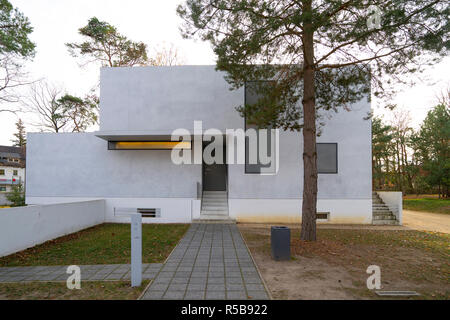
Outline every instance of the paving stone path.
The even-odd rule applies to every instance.
[[[28,267],[0,267],[0,283],[5,282],[16,282],[39,281],[66,281],[70,275],[66,273],[68,266],[32,266]],[[81,280],[130,280],[130,264],[111,264],[109,265],[81,265]],[[162,267],[163,263],[154,263],[150,264],[143,264],[143,279],[153,279]]]
[[[164,264],[160,263],[143,264],[143,279],[155,279],[141,299],[269,299],[262,281],[245,244],[235,224],[192,224],[188,231],[178,244]],[[31,266],[29,267],[0,267],[0,283],[13,282],[42,281],[66,281],[69,276],[66,272],[68,266]],[[111,264],[109,265],[81,265],[81,280],[130,280],[130,264]]]
[[[262,281],[245,244],[235,224],[192,224],[190,228],[174,250],[141,299],[265,299],[269,298]]]

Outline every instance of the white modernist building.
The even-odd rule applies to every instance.
[[[246,129],[245,121],[234,108],[253,98],[246,87],[231,91],[222,72],[216,71],[214,66],[178,66],[167,67],[103,68],[101,74],[100,131],[92,133],[33,133],[28,135],[27,158],[26,203],[31,204],[46,204],[105,198],[107,221],[121,221],[120,216],[114,214],[119,210],[141,210],[145,215],[144,222],[171,223],[192,221],[196,219],[231,219],[243,222],[299,222],[301,218],[302,193],[303,189],[302,139],[301,132],[280,131],[277,139],[270,139],[272,150],[278,150],[276,165],[262,170],[260,165],[244,164],[210,164],[203,162],[191,164],[177,164],[173,162],[171,136],[174,130],[184,128],[193,134],[188,138],[208,137],[213,127],[226,135],[226,129]],[[370,103],[365,99],[349,107],[351,111],[323,113],[321,122],[326,122],[318,139],[318,209],[321,221],[331,223],[372,223],[371,150],[371,121],[364,119],[370,110]],[[191,141],[183,152],[208,148],[207,143]],[[202,121],[203,134],[193,130],[195,121]],[[228,155],[230,144],[224,143],[223,152]],[[236,152],[248,146],[239,144]]]

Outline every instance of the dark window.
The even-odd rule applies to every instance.
[[[5,175],[5,170],[4,169],[0,169],[0,175]]]
[[[271,163],[266,164],[262,164],[259,157],[259,147],[260,141],[259,143],[260,137],[259,139],[260,132],[255,126],[251,125],[246,125],[246,131],[248,128],[252,128],[256,129],[256,138],[251,138],[246,136],[245,141],[245,173],[249,173],[260,174],[262,168],[271,168]],[[250,150],[249,146],[251,142],[256,144],[256,163],[250,163],[251,159]],[[267,157],[271,157],[271,133],[268,129],[267,134]]]
[[[161,216],[160,213],[160,209],[152,208],[137,208],[137,212],[141,213],[142,218],[143,217],[152,218],[157,218]]]
[[[329,212],[317,212],[316,215],[316,219],[319,220],[329,220]]]
[[[323,173],[334,174],[338,173],[338,164],[337,155],[338,157],[337,143],[317,143],[317,161],[318,173]]]
[[[18,175],[18,170],[13,170],[13,175],[16,176]]]
[[[245,118],[245,130],[252,128],[255,129],[257,134],[256,139],[251,139],[248,137],[245,138],[245,173],[254,174],[260,174],[262,168],[270,168],[272,164],[271,163],[265,164],[261,164],[259,157],[259,128],[255,125],[250,123]],[[269,85],[273,83],[273,81],[250,81],[245,83],[245,104],[250,105],[258,103],[263,96],[260,90],[261,86]],[[250,150],[249,146],[250,140],[257,144],[256,150],[257,154],[257,159],[256,163],[250,163]],[[270,128],[267,128],[267,156],[270,157],[272,152],[271,147],[271,135]]]

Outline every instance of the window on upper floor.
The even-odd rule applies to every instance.
[[[317,151],[317,165],[318,173],[327,174],[338,174],[338,147],[337,143],[317,143],[316,147]]]
[[[18,170],[13,170],[13,175],[16,176],[18,175]]]
[[[248,119],[245,119],[245,130],[250,129],[255,129],[256,133],[255,137],[252,138],[248,137],[245,138],[245,173],[250,174],[261,174],[264,170],[264,173],[270,173],[276,169],[274,163],[262,164],[260,157],[260,140],[262,137],[260,130],[256,125],[249,122]],[[245,105],[250,105],[258,103],[263,98],[263,94],[261,92],[261,86],[268,86],[274,83],[273,81],[250,81],[245,83]],[[267,149],[266,156],[270,158],[272,151],[272,138],[270,128],[267,128]],[[250,144],[254,144],[255,148],[251,148]],[[257,153],[253,155],[249,154],[252,152]],[[251,161],[255,158],[256,156],[256,161]],[[271,170],[272,167],[274,170]]]
[[[4,169],[0,169],[0,175],[5,175],[5,170]]]

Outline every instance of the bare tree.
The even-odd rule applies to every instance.
[[[159,48],[154,51],[156,51],[153,57],[149,59],[149,64],[153,66],[170,66],[181,65],[185,64],[185,59],[180,53],[178,48],[173,44],[163,45]]]
[[[447,107],[448,108],[450,108],[450,82],[445,89],[444,89],[436,95],[436,97],[438,104],[441,104]]]
[[[411,115],[409,110],[403,109],[395,108],[393,112],[393,118],[390,123],[392,130],[391,150],[393,159],[392,163],[394,167],[396,184],[398,189],[405,193],[408,191],[411,192],[413,188],[411,170],[410,166],[411,162],[409,158],[410,152],[408,149],[408,142],[413,131],[410,125],[411,121]]]
[[[0,112],[8,112],[15,113],[19,111],[18,107],[11,106],[20,101],[21,97],[20,93],[17,89],[24,86],[28,85],[33,82],[26,79],[27,75],[22,69],[21,63],[20,65],[12,54],[8,54],[0,57],[0,105],[7,105],[4,107],[0,107]]]
[[[44,131],[58,132],[63,131],[69,120],[65,113],[65,109],[63,105],[58,102],[58,98],[63,93],[61,89],[42,80],[31,85],[29,93],[24,99],[25,110],[33,113],[37,115],[40,121],[32,125],[40,127]]]
[[[16,90],[20,86],[29,84],[25,79],[25,74],[22,70],[22,66],[19,62],[33,57],[35,53],[35,44],[29,39],[29,35],[32,33],[33,29],[27,17],[25,16],[7,0],[2,0],[0,4],[0,105],[0,112],[10,112],[15,114],[18,111],[13,104],[19,101],[20,97]]]

